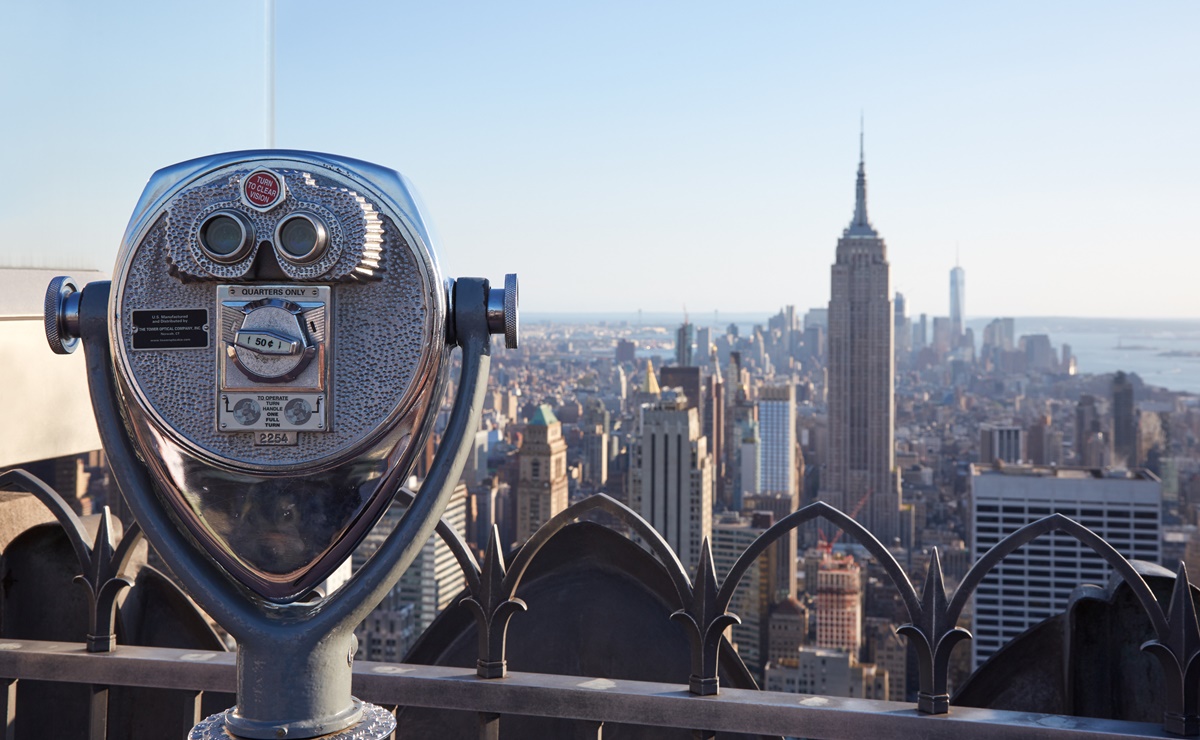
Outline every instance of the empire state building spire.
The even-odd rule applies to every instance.
[[[857,175],[856,186],[856,202],[854,216],[850,225],[844,232],[844,237],[879,237],[877,233],[868,220],[866,200],[866,183],[864,149],[864,138],[861,121],[860,122],[860,158]]]
[[[895,460],[894,304],[885,242],[868,221],[866,207],[866,184],[864,158],[860,150],[854,219],[837,242],[836,260],[831,269],[831,296],[828,309],[827,372],[827,439],[825,467],[821,472],[819,498],[846,512],[856,512],[854,516],[884,542],[911,540],[911,519],[902,520],[902,500]]]

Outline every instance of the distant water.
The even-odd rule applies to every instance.
[[[1070,344],[1080,373],[1097,374],[1111,373],[1119,370],[1135,373],[1146,383],[1174,390],[1200,394],[1200,320],[1081,319],[1076,318],[1028,317],[1015,319],[1015,335],[1047,334],[1059,353],[1063,342]],[[990,320],[968,320],[968,325],[974,330],[977,343],[981,341],[983,328]]]
[[[1138,374],[1144,382],[1173,390],[1200,394],[1200,320],[1066,318],[1056,317],[1026,317],[1014,319],[1016,336],[1046,333],[1059,353],[1064,342],[1070,345],[1077,359],[1079,372],[1091,374],[1111,373],[1120,370]],[[631,329],[657,327],[675,328],[682,322],[682,313],[644,312],[641,316],[636,312],[529,314],[522,317],[524,321],[532,323],[623,325]],[[769,313],[719,313],[715,315],[710,312],[690,315],[690,320],[698,326],[715,326],[722,330],[732,322],[744,336],[755,324],[766,325]],[[970,319],[966,324],[974,330],[977,346],[982,339],[983,329],[992,319]]]

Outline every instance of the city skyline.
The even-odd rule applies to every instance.
[[[894,289],[906,294],[910,315],[945,312],[945,275],[958,250],[972,280],[968,316],[1197,317],[1189,280],[1200,262],[1188,207],[1197,200],[1199,100],[1186,94],[1200,70],[1187,33],[1200,13],[1195,4],[1165,3],[1130,11],[1116,4],[966,8],[954,5],[836,7],[680,5],[559,6],[533,3],[507,8],[382,7],[289,2],[277,4],[275,143],[281,147],[332,151],[393,167],[407,175],[424,195],[449,274],[462,264],[489,276],[517,271],[528,312],[628,310],[761,311],[784,305],[819,306],[828,301],[826,238],[846,221],[843,187],[852,167],[860,114],[865,113],[878,225],[891,236]],[[124,11],[51,2],[10,6],[11,40],[0,53],[0,91],[13,115],[0,122],[1,158],[9,175],[0,186],[0,265],[111,269],[121,232],[144,182],[155,169],[196,156],[265,145],[264,20],[259,3],[127,6]],[[546,260],[556,252],[586,256],[586,279],[570,270],[580,260]],[[314,27],[329,43],[311,54]],[[1135,254],[1138,280],[1126,280]]]

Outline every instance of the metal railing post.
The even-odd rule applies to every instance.
[[[90,688],[88,719],[88,740],[105,740],[107,736],[108,712],[109,689],[108,685],[90,684]]]
[[[4,716],[5,725],[4,740],[15,740],[18,679],[2,679],[3,685],[0,695],[1,706],[0,707],[0,715]]]
[[[499,740],[500,734],[499,735],[501,715],[497,713],[485,712],[478,712],[479,740]]]

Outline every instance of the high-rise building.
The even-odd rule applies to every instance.
[[[661,389],[651,360],[647,359],[645,363],[645,369],[636,380],[638,387],[632,394],[630,399],[631,409],[635,411],[643,404],[657,402],[661,396]]]
[[[622,338],[617,340],[617,345],[615,354],[615,358],[618,363],[625,362],[631,363],[635,361],[636,356],[637,344],[636,340],[630,340]]]
[[[356,630],[365,659],[400,661],[415,638],[421,634],[441,611],[447,608],[465,587],[465,577],[452,551],[439,536],[434,535],[427,540],[413,562],[387,597]],[[354,569],[360,568],[398,524],[405,508],[394,504],[353,555]],[[442,519],[461,535],[466,535],[468,492],[467,486],[461,482],[453,492]]]
[[[1112,409],[1113,423],[1112,436],[1114,465],[1132,467],[1138,464],[1137,453],[1137,419],[1134,407],[1134,389],[1132,383],[1123,371],[1117,371],[1112,382]]]
[[[1063,464],[1063,450],[1062,433],[1052,428],[1052,418],[1048,415],[1044,414],[1038,416],[1028,430],[1026,446],[1029,460],[1032,464],[1046,466]]]
[[[832,288],[829,306],[828,401],[829,433],[827,471],[822,476],[819,498],[844,511],[859,510],[858,519],[884,542],[890,544],[900,533],[900,501],[899,480],[894,464],[894,355],[893,346],[894,312],[885,242],[867,218],[865,167],[860,144],[854,218],[837,243],[836,261],[832,268]]]
[[[771,609],[768,621],[768,646],[767,657],[768,661],[777,663],[784,659],[796,659],[797,650],[804,645],[808,639],[809,619],[808,609],[794,597],[781,602]]]
[[[696,409],[700,420],[705,417],[704,395],[701,391],[702,377],[701,368],[695,366],[677,365],[675,366],[667,366],[660,368],[657,377],[660,388],[681,388],[688,407]]]
[[[1059,363],[1048,335],[1041,334],[1022,336],[1019,341],[1019,345],[1026,355],[1027,366],[1030,371],[1045,372],[1054,372]]]
[[[1057,511],[1083,524],[1113,546],[1123,557],[1161,562],[1161,488],[1159,480],[1145,470],[1108,472],[1097,469],[1029,466],[1005,466],[999,470],[971,467],[971,550],[977,558],[1022,526]],[[1072,591],[1082,583],[1105,585],[1111,570],[1095,552],[1066,533],[1045,535],[1013,552],[984,577],[976,592],[971,644],[973,667],[977,667],[1007,642],[1039,622],[1065,610]]]
[[[465,578],[452,551],[438,536],[432,536],[424,545],[421,553],[401,578],[397,586],[403,601],[414,604],[416,608],[414,622],[417,634],[423,632],[440,612],[448,607],[465,587]],[[450,527],[460,534],[465,534],[468,493],[467,487],[460,483],[453,493],[442,518]]]
[[[796,556],[798,540],[796,530],[794,529],[771,545],[770,587],[767,593],[770,604],[777,604],[796,595],[797,568]],[[799,499],[798,495],[768,493],[754,495],[748,494],[743,498],[744,513],[753,516],[757,522],[766,522],[767,526],[789,515],[798,508]],[[770,519],[761,519],[764,515]]]
[[[761,464],[761,442],[758,421],[751,415],[738,422],[739,437],[740,443],[737,449],[737,456],[735,460],[735,489],[733,510],[743,511],[745,498],[759,493],[762,489]]]
[[[1096,397],[1090,394],[1082,394],[1076,408],[1076,418],[1074,448],[1076,464],[1088,467],[1104,467],[1110,456],[1103,454],[1102,448],[1106,446],[1102,423],[1102,418]]]
[[[887,677],[889,699],[896,701],[905,701],[907,696],[907,664],[908,650],[907,639],[897,634],[893,620],[886,617],[864,617],[864,660],[869,664],[874,664],[878,670],[886,671]]]
[[[947,354],[955,345],[955,337],[953,329],[953,324],[948,317],[934,317],[932,324],[932,344],[935,351],[940,356]]]
[[[469,509],[473,513],[471,518],[471,530],[465,533],[467,541],[479,551],[484,550],[494,526],[498,525],[497,507],[500,497],[500,486],[509,487],[501,483],[497,477],[489,477],[469,490]]]
[[[856,656],[840,651],[803,647],[798,652],[796,659],[781,661],[779,665],[773,665],[768,668],[765,679],[765,688],[770,691],[881,700],[889,700],[889,679],[887,671],[873,664],[860,664]]]
[[[1015,343],[1015,327],[1013,318],[998,318],[993,320],[985,327],[983,335],[983,346],[1005,351],[1012,351]]]
[[[816,598],[817,626],[816,647],[820,649],[839,650],[857,657],[862,637],[862,606],[863,586],[860,565],[850,556],[829,554],[825,556],[818,565]]]
[[[718,358],[714,351],[709,357],[709,370],[702,382],[702,432],[708,440],[708,447],[713,459],[714,493],[715,499],[722,508],[730,508],[730,499],[727,451],[725,445],[725,387]]]
[[[798,494],[799,488],[797,477],[796,453],[795,388],[791,383],[779,386],[765,386],[759,390],[757,402],[761,461],[760,469],[761,491],[789,495]]]
[[[687,399],[669,388],[658,402],[645,404],[641,408],[639,428],[635,438],[631,440],[629,493],[631,508],[640,513],[668,542],[688,569],[694,570],[699,561],[702,541],[712,535],[713,463],[703,435],[697,410],[688,406]]]
[[[549,405],[543,404],[536,409],[527,426],[518,455],[520,472],[516,496],[516,536],[519,543],[525,542],[543,524],[568,505],[567,445],[562,435],[562,425]]]
[[[998,460],[1004,463],[1013,464],[1028,460],[1025,430],[1019,426],[1008,424],[983,424],[980,429],[980,463],[987,466]]]
[[[904,295],[896,291],[894,298],[894,312],[895,320],[894,335],[896,352],[902,357],[908,354],[912,348],[912,330],[911,323],[906,314],[906,303]]]
[[[965,270],[960,266],[956,265],[950,272],[950,317],[952,337],[952,345],[956,347],[964,333],[965,325]]]
[[[695,326],[685,319],[684,323],[679,328],[676,333],[676,338],[675,361],[677,366],[685,367],[694,365]]]
[[[768,549],[767,556],[758,558],[746,572],[734,593],[730,608],[742,621],[731,628],[731,638],[740,656],[757,679],[761,680],[768,647],[767,625],[773,587],[771,574],[775,569],[773,561],[782,550],[774,546]],[[722,516],[712,527],[712,550],[714,567],[719,574],[727,573],[739,558],[775,520],[766,512],[743,518],[733,511]]]
[[[582,442],[582,460],[583,464],[582,477],[585,482],[594,487],[601,488],[607,483],[608,475],[609,443],[610,438],[603,425],[597,424],[590,424],[583,427]]]
[[[712,337],[712,328],[707,326],[696,329],[696,339],[694,356],[695,364],[702,366],[706,365],[710,362],[712,352],[714,347]]]

